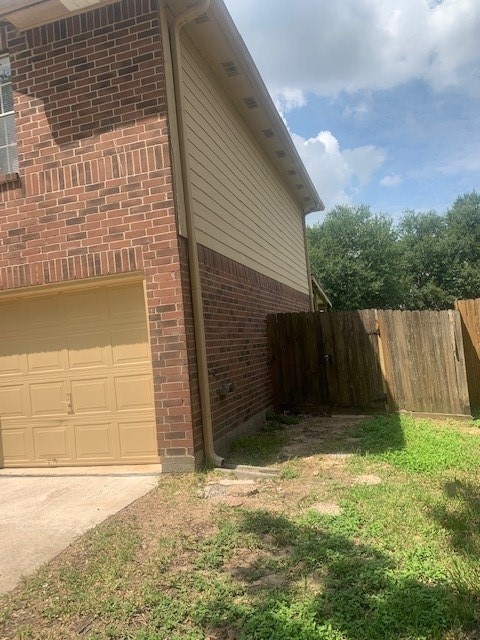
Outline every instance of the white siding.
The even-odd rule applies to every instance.
[[[182,49],[185,107],[192,185],[198,242],[203,245],[297,290],[308,293],[308,285],[300,208],[237,111],[212,74],[188,41],[184,38]]]

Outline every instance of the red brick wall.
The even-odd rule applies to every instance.
[[[159,446],[162,456],[193,455],[189,382],[178,243],[171,179],[162,52],[155,0],[126,0],[21,34],[0,27],[0,51],[8,50],[12,64],[21,181],[0,185],[0,290],[141,270],[145,273],[150,324]]]
[[[210,373],[210,390],[214,436],[218,440],[271,405],[273,401],[268,356],[266,317],[269,313],[310,310],[308,296],[200,245],[198,249],[200,263],[206,331],[208,365]],[[202,450],[202,438],[196,367],[194,361],[191,303],[188,292],[187,253],[186,241],[182,239],[182,257],[187,326],[191,347],[189,354],[192,389],[192,402],[194,413],[194,438],[196,453]],[[235,383],[235,390],[223,399],[219,397],[218,390],[224,383]]]

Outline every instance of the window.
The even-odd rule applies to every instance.
[[[13,93],[11,79],[11,69],[9,57],[0,55],[0,174],[10,174],[18,171],[18,162],[16,138],[15,127],[15,117],[13,107]]]

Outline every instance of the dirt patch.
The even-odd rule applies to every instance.
[[[362,474],[357,476],[353,480],[353,484],[364,485],[376,485],[381,484],[382,480],[379,476],[371,474]]]
[[[336,516],[341,515],[342,511],[341,507],[337,504],[332,502],[319,502],[311,505],[310,509],[319,513],[323,515],[329,515]]]
[[[369,418],[362,416],[339,415],[331,417],[307,416],[297,425],[293,425],[288,428],[289,443],[282,448],[281,455],[283,461],[298,457],[302,458],[315,455],[330,454],[341,456],[355,453],[359,447],[359,439],[355,437],[354,430],[360,422]]]

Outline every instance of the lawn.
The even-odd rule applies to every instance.
[[[202,490],[205,484],[219,478],[219,471],[163,479],[157,489],[85,536],[0,602],[0,639],[237,640],[480,640],[480,476],[480,429],[473,423],[434,422],[396,416],[367,419],[316,418],[271,420],[259,434],[239,440],[232,449],[231,462],[269,464],[279,469],[279,476],[257,481],[258,492],[251,496],[205,499]]]

